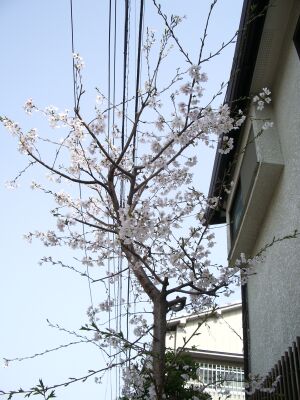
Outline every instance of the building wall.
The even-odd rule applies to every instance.
[[[300,238],[285,240],[272,246],[266,253],[266,259],[256,267],[256,274],[249,279],[248,286],[248,297],[250,340],[250,368],[253,373],[266,374],[300,334]],[[279,140],[284,166],[282,173],[274,192],[252,253],[256,254],[262,247],[271,242],[274,236],[279,237],[290,234],[296,229],[300,230],[300,61],[292,40],[293,35],[300,10],[299,2],[287,1],[287,5],[292,4],[288,18],[288,26],[277,62],[272,66],[275,70],[274,77],[270,84],[272,92],[272,104],[271,111]],[[271,130],[265,134],[273,134]],[[273,139],[269,136],[265,141]]]
[[[202,314],[198,316],[188,316],[185,318],[178,318],[169,322],[169,329],[172,329],[167,333],[166,342],[167,348],[174,350],[184,346],[199,363],[199,382],[207,386],[206,391],[211,395],[213,400],[227,399],[229,390],[232,400],[242,400],[245,398],[243,389],[244,379],[242,357],[242,353],[243,349],[241,304],[234,304],[236,305],[226,306],[221,308],[212,315],[208,315]],[[225,379],[229,376],[233,376],[230,380],[223,382],[220,388],[219,384],[221,379]],[[198,335],[192,336],[196,329]],[[235,359],[229,358],[234,354],[236,355]],[[199,322],[202,325],[197,329]],[[214,352],[214,355],[205,352]],[[198,382],[189,382],[196,385]],[[185,340],[188,341],[185,347]]]
[[[243,354],[242,330],[241,305],[230,311],[222,312],[221,310],[215,314],[215,317],[209,317],[206,322],[204,322],[198,330],[199,319],[191,320],[187,320],[183,317],[177,326],[176,331],[172,333],[168,333],[166,341],[166,346],[173,349],[185,346],[184,345],[184,340],[188,340],[197,329],[197,331],[197,335],[193,336],[186,347],[190,348],[194,346],[199,350],[216,351]]]

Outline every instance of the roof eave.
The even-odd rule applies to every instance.
[[[245,0],[243,6],[239,29],[239,33],[232,66],[230,78],[225,98],[225,103],[229,104],[232,112],[238,108],[244,108],[247,106],[250,89],[264,25],[266,12],[270,0]],[[230,166],[235,156],[238,145],[235,149],[228,154],[220,154],[217,148],[208,197],[222,196],[221,207],[217,210],[208,210],[207,215],[207,219],[210,225],[224,223],[226,222],[226,216],[224,208],[224,204],[227,196],[223,188],[224,182],[230,174]],[[240,131],[234,131],[234,140],[237,145],[240,135]],[[257,17],[251,17],[254,11]]]

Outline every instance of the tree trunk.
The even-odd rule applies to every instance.
[[[165,354],[166,348],[165,343],[167,323],[166,321],[167,309],[167,302],[166,297],[164,291],[154,300],[154,310],[153,308],[154,316],[153,341],[153,374],[154,382],[156,389],[157,396],[157,400],[164,400],[165,373]]]

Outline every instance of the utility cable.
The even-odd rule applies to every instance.
[[[142,33],[143,26],[144,8],[144,0],[141,0],[140,3],[139,27],[138,48],[137,64],[136,81],[135,102],[135,120],[137,117],[139,98],[140,79],[141,61],[141,55]],[[136,128],[135,133],[133,139],[133,162],[135,165],[136,145],[136,134],[137,130]]]
[[[74,56],[72,57],[73,61],[72,65],[73,67],[73,86],[74,104],[74,108],[75,110],[78,106],[78,96],[77,89],[78,91],[77,78],[77,71],[75,67],[75,65]],[[71,34],[71,42],[72,54],[73,56],[75,52],[74,37],[74,29],[73,6],[73,2],[74,1],[70,0],[70,12]],[[92,310],[94,310],[92,291],[91,286],[91,282],[88,263],[87,262],[86,269],[86,273],[88,281],[90,299]],[[84,250],[86,261],[87,259],[86,236],[84,222],[82,225],[82,232],[84,240]],[[81,183],[79,183],[79,190],[80,202],[82,203],[82,192]],[[80,211],[83,218],[83,210],[82,205],[81,203],[80,206]],[[79,176],[80,174],[80,169],[79,171]]]

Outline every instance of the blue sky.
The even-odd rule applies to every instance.
[[[38,244],[28,245],[22,238],[23,234],[36,229],[47,230],[53,223],[48,212],[52,203],[41,194],[30,191],[29,184],[34,177],[31,172],[20,181],[21,187],[15,191],[8,191],[3,183],[13,178],[26,166],[26,161],[17,151],[15,140],[0,126],[1,163],[0,167],[1,215],[1,255],[0,308],[1,327],[0,336],[0,357],[10,358],[27,356],[75,339],[48,326],[46,319],[73,331],[87,322],[86,310],[90,303],[89,287],[87,281],[68,272],[37,265],[39,258],[52,253]],[[0,38],[2,57],[0,68],[0,114],[9,116],[26,128],[31,127],[31,122],[21,108],[24,102],[31,97],[42,106],[53,104],[59,107],[72,109],[73,102],[70,12],[69,0],[2,0],[0,4]],[[84,105],[86,112],[95,99],[94,86],[107,90],[107,54],[108,0],[74,0],[74,22],[75,48],[85,59],[84,82],[87,93]],[[92,345],[79,345],[52,353],[43,358],[13,363],[7,368],[0,368],[0,389],[5,390],[33,386],[40,377],[48,384],[65,381],[69,376],[82,376],[89,369],[99,369],[104,362],[101,354]],[[199,38],[203,30],[203,23],[209,4],[207,0],[165,0],[160,3],[167,14],[172,13],[187,17],[178,33],[191,56],[199,46]],[[209,31],[207,49],[215,49],[238,29],[242,0],[219,0]],[[113,398],[115,380],[108,377],[98,386],[92,380],[84,384],[77,384],[58,393],[58,398],[68,400]],[[203,67],[209,76],[209,91],[214,92],[221,82],[227,80],[230,72],[234,46],[230,46],[222,55]],[[209,183],[211,166],[214,158],[214,151],[203,152],[200,175],[202,191],[206,191]],[[150,0],[146,0],[145,23],[159,33],[162,26]],[[117,59],[118,71],[122,68],[122,41],[123,1],[118,0],[119,28]],[[137,31],[134,20],[138,20],[139,1],[132,0],[132,39]],[[222,234],[217,258],[221,261],[225,259],[225,232],[220,230]],[[96,302],[101,300],[103,288],[94,286],[93,295]],[[133,39],[132,58],[135,53],[135,43]],[[174,66],[178,60],[174,57]]]

